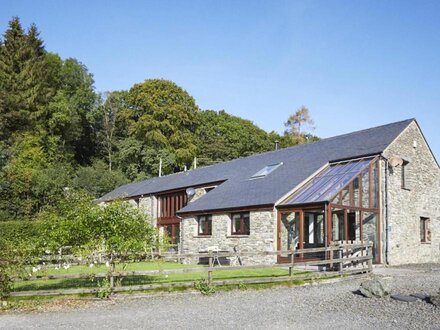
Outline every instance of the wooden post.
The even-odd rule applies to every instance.
[[[338,256],[340,260],[339,264],[339,268],[340,274],[342,277],[343,267],[343,259],[342,261],[343,255],[343,247],[341,243],[339,246],[339,254]]]
[[[208,284],[211,285],[212,281],[212,273],[213,263],[213,259],[212,252],[209,257],[209,262],[208,279]]]
[[[113,292],[114,284],[114,278],[115,264],[113,254],[113,252],[111,252],[109,256],[109,261],[110,265],[109,276],[110,288]]]
[[[372,272],[373,268],[373,253],[372,246],[373,245],[369,244],[368,245],[367,255],[371,258],[369,259],[368,260],[368,272]]]
[[[289,277],[292,277],[293,276],[293,272],[294,256],[295,252],[292,250],[290,254],[290,263],[291,265],[289,267]]]
[[[111,260],[110,269],[110,287],[112,291],[114,287],[114,276],[115,268],[115,264],[113,260]]]

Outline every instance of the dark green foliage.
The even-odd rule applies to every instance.
[[[91,166],[87,166],[81,167],[77,170],[76,175],[73,181],[73,188],[84,191],[92,196],[97,198],[114,189],[124,184],[130,182],[121,171],[117,170],[109,171],[107,165],[102,161],[99,160],[94,162]]]
[[[49,72],[46,60],[46,53],[41,39],[35,25],[32,25],[27,32],[24,31],[18,18],[13,18],[9,24],[9,29],[5,32],[3,41],[0,44],[0,138],[4,140],[9,139],[14,132],[31,130],[35,127],[35,123],[41,120],[41,111],[54,93],[54,88],[50,84]]]
[[[224,111],[200,110],[192,96],[172,81],[160,79],[149,79],[135,85],[128,91],[112,91],[99,96],[95,91],[93,77],[84,64],[73,58],[62,59],[59,55],[46,51],[36,26],[32,25],[26,30],[22,27],[18,18],[13,18],[0,41],[0,219],[29,219],[37,217],[40,212],[54,208],[67,191],[84,191],[96,198],[124,183],[158,176],[160,162],[162,162],[162,174],[171,174],[192,166],[195,156],[201,166],[272,150],[278,140],[280,148],[315,140],[314,136],[302,132],[302,124],[311,120],[308,112],[298,112],[288,120],[290,131],[281,136],[274,132],[268,133],[254,125],[251,121],[230,115]]]
[[[94,82],[92,76],[84,65],[75,59],[70,58],[63,61],[59,59],[58,75],[55,80],[58,82],[58,89],[51,101],[45,109],[44,131],[51,135],[59,136],[66,153],[72,155],[78,163],[83,164],[89,163],[92,157],[96,154],[97,142],[96,132],[94,128],[94,123],[95,119],[93,113],[97,105],[98,99],[93,86]],[[53,62],[58,61],[54,58],[58,55],[52,55],[51,58]]]
[[[28,218],[40,211],[46,206],[56,204],[65,187],[68,187],[71,181],[72,169],[71,165],[59,157],[57,140],[51,141],[42,137],[27,133],[16,137],[9,151],[8,165],[4,167],[0,174],[0,217],[7,219]]]
[[[17,220],[15,221],[0,221],[0,230],[2,239],[10,242],[15,245],[25,241],[29,242],[33,241],[34,242],[38,240],[41,237],[43,225],[41,221]]]
[[[121,153],[120,162],[127,163],[125,155],[132,157],[132,152],[126,152],[125,149],[131,150],[135,149],[137,154],[142,153],[137,162],[141,169],[136,175],[155,176],[158,172],[159,159],[163,156],[166,160],[163,165],[163,173],[172,173],[183,169],[184,165],[190,165],[196,153],[196,146],[194,142],[194,132],[197,126],[197,114],[199,109],[194,100],[187,92],[171,81],[155,79],[147,80],[140,84],[135,84],[128,93],[126,98],[127,108],[121,116],[125,118],[125,125],[131,137],[130,143],[122,143],[119,148]],[[130,172],[130,178],[135,177]]]
[[[159,244],[156,235],[156,230],[151,226],[149,217],[139,209],[123,202],[115,202],[103,207],[98,205],[86,194],[71,192],[66,192],[65,197],[51,210],[40,214],[40,219],[44,224],[42,239],[42,245],[44,249],[53,252],[64,246],[71,246],[75,254],[87,256],[97,251],[106,255],[114,254],[120,256],[130,257],[136,254],[149,252]]]
[[[198,119],[199,125],[196,131],[196,138],[198,149],[198,160],[200,165],[208,165],[214,163],[246,156],[267,151],[274,150],[275,146],[275,141],[279,141],[283,138],[274,132],[268,134],[267,132],[259,128],[250,121],[229,114],[224,111],[205,110],[198,113]]]

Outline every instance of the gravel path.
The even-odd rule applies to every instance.
[[[172,294],[125,298],[90,303],[78,308],[68,308],[64,310],[32,313],[10,313],[0,316],[0,329],[162,329],[166,328],[193,329],[330,329],[440,329],[440,309],[421,301],[409,303],[395,301],[389,298],[365,298],[353,293],[359,286],[362,279],[357,278],[338,282],[291,288],[285,287],[261,290],[238,290],[227,292],[220,292],[210,296],[203,296],[197,293]],[[440,265],[419,265],[408,267],[386,268],[375,269],[375,274],[389,284],[392,293],[422,293],[433,294],[440,288]]]

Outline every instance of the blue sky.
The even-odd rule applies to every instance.
[[[59,53],[63,57],[74,57],[83,62],[94,75],[97,91],[125,89],[148,78],[163,78],[173,80],[193,95],[201,109],[224,109],[228,112],[251,120],[263,129],[282,132],[284,120],[301,105],[308,106],[316,125],[315,135],[326,137],[416,116],[436,156],[440,157],[440,1],[268,1],[77,1],[15,1],[0,0],[0,29],[3,33],[11,16],[19,16],[25,26],[35,21],[48,50]]]

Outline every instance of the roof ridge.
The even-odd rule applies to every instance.
[[[342,134],[321,139],[317,141],[309,142],[288,147],[276,150],[273,150],[255,154],[243,157],[235,158],[230,160],[222,161],[218,163],[199,167],[195,169],[191,169],[187,171],[183,171],[169,174],[158,177],[154,177],[140,181],[132,182],[133,183],[144,182],[152,180],[156,180],[163,177],[169,177],[175,175],[188,173],[199,170],[229,163],[247,158],[247,159],[260,156],[265,155],[272,153],[276,153],[297,148],[301,148],[314,144],[320,143],[345,136],[359,133],[388,126],[394,125],[405,122],[410,122],[416,119],[414,118],[407,119],[391,123],[376,126],[347,133]]]

